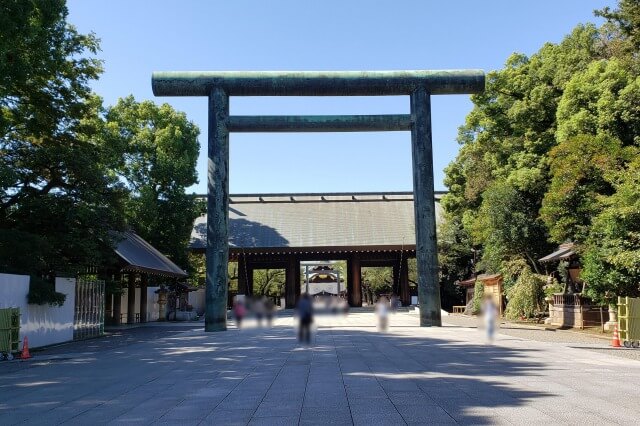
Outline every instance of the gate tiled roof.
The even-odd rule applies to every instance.
[[[231,195],[229,206],[229,243],[231,248],[276,248],[345,247],[415,247],[415,237],[413,195],[410,191],[387,193],[368,193]],[[192,249],[206,249],[206,214],[196,219],[190,243]],[[438,222],[441,210],[438,200],[442,194],[436,194],[436,216]]]

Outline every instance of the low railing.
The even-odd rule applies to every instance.
[[[466,306],[453,306],[453,314],[463,314],[466,308]]]
[[[579,306],[588,305],[588,299],[584,298],[578,294],[553,294],[553,304],[556,306]]]

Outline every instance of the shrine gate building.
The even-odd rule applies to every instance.
[[[301,261],[345,260],[347,264],[347,296],[350,307],[362,306],[361,267],[393,267],[393,288],[398,290],[398,295],[403,305],[411,304],[407,259],[416,257],[414,202],[413,192],[382,192],[376,193],[280,194],[229,195],[229,260],[238,262],[238,294],[251,295],[253,269],[286,269],[285,296],[286,308],[294,308],[301,291]],[[193,251],[205,252],[207,244],[207,216],[203,215],[195,220],[190,246]],[[436,221],[440,222],[441,210],[439,200],[443,193],[435,193]]]

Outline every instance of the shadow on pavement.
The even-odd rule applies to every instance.
[[[300,423],[330,421],[336,413],[349,413],[352,421],[395,418],[407,423],[450,422],[485,424],[494,423],[493,413],[504,407],[524,407],[536,398],[551,397],[552,393],[527,391],[513,383],[536,379],[545,365],[522,358],[537,349],[515,349],[453,341],[432,337],[416,337],[400,331],[383,334],[367,330],[331,329],[318,332],[313,347],[300,347],[291,328],[282,326],[266,329],[231,330],[220,333],[208,333],[168,327],[155,329],[145,328],[124,330],[102,339],[83,342],[83,352],[95,352],[95,355],[60,361],[48,367],[26,370],[0,379],[0,393],[8,397],[0,404],[0,424],[10,424],[42,415],[54,422],[70,420],[85,423],[100,419],[177,421],[181,417],[184,424],[196,424],[224,412],[229,423],[237,415],[245,419],[259,414],[263,402],[292,408],[292,414]],[[327,412],[321,416],[305,404],[312,404]]]

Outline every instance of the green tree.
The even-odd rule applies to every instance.
[[[178,112],[167,104],[159,106],[150,101],[138,102],[129,95],[107,110],[104,135],[105,141],[112,149],[110,157],[114,171],[127,188],[129,195],[125,210],[129,225],[147,241],[183,268],[188,268],[187,247],[195,218],[200,214],[199,205],[193,196],[185,193],[185,189],[197,182],[196,163],[199,150],[198,136],[199,130],[196,125],[189,121],[184,113]]]
[[[53,271],[102,263],[109,246],[108,231],[122,228],[122,194],[117,179],[107,173],[107,166],[103,161],[104,147],[95,136],[100,130],[98,115],[101,101],[90,92],[89,83],[101,73],[101,62],[92,56],[98,49],[98,43],[94,35],[82,35],[66,23],[67,11],[64,1],[49,0],[29,1],[3,1],[0,19],[0,269],[51,276]],[[31,259],[25,263],[19,259]]]
[[[633,205],[633,166],[640,144],[640,63],[638,53],[640,26],[640,0],[621,0],[616,9],[606,8],[595,13],[608,21],[600,28],[590,25],[579,25],[559,45],[548,43],[530,57],[516,53],[508,59],[503,69],[488,73],[485,93],[472,96],[474,107],[459,132],[460,151],[456,159],[446,170],[445,184],[451,189],[442,202],[445,211],[470,237],[473,246],[482,248],[481,270],[504,273],[513,315],[529,313],[538,305],[540,293],[536,259],[550,250],[547,240],[558,243],[571,239],[584,254],[583,260],[588,292],[598,300],[613,295],[634,293],[637,280],[632,259],[636,259],[635,230],[625,219],[634,215],[627,209]],[[449,262],[445,253],[440,256]]]
[[[557,109],[567,84],[576,73],[586,69],[593,60],[601,57],[602,53],[599,49],[600,32],[592,25],[578,27],[558,45],[547,43],[532,57],[514,53],[507,61],[503,70],[488,72],[485,93],[471,96],[475,106],[460,129],[458,139],[462,146],[456,160],[446,168],[445,184],[451,189],[442,202],[445,211],[455,219],[471,237],[472,244],[483,249],[479,267],[491,272],[500,272],[505,263],[515,258],[526,259],[532,268],[537,268],[536,259],[549,250],[547,230],[538,214],[549,183],[548,151],[556,145]]]
[[[387,294],[392,292],[393,282],[393,272],[391,267],[362,267],[362,288],[369,303],[374,303],[376,298],[382,294]]]
[[[482,305],[484,296],[484,284],[481,280],[476,280],[474,287],[474,292],[472,302],[472,306],[471,310],[473,314],[477,315],[481,313],[482,309]]]
[[[530,193],[521,191],[504,181],[497,181],[483,193],[483,201],[478,211],[476,219],[472,226],[472,235],[477,243],[482,243],[484,250],[479,268],[490,272],[501,272],[504,262],[517,258],[526,259],[530,267],[534,270],[538,270],[537,259],[550,249],[544,225],[538,216],[539,205],[535,202],[537,197],[533,197]]]
[[[440,270],[441,301],[443,309],[449,309],[453,306],[463,304],[465,297],[464,292],[456,283],[469,277],[473,271],[474,263],[474,248],[471,243],[471,239],[456,216],[445,213],[442,221],[438,226],[438,257]],[[409,263],[409,274],[410,280],[416,280],[415,261]]]
[[[640,297],[640,161],[637,157],[616,179],[615,193],[603,200],[604,208],[594,219],[584,252],[582,277],[586,283],[585,292],[596,301],[603,303],[614,303],[617,296]]]
[[[636,104],[640,97],[640,82],[620,60],[615,59],[593,61],[584,71],[576,73],[567,84],[557,109],[558,126],[556,136],[557,141],[561,143],[568,139],[582,134],[599,135],[606,134],[618,139],[626,146],[640,141],[640,106]]]
[[[592,220],[602,209],[601,197],[611,195],[614,190],[612,180],[615,174],[624,164],[627,159],[633,157],[635,149],[623,147],[618,139],[608,136],[579,135],[563,141],[549,153],[551,182],[548,192],[545,194],[540,214],[549,230],[551,239],[558,244],[570,240],[580,244],[585,242],[592,226]]]
[[[256,269],[254,271],[253,292],[254,296],[263,296],[261,295],[276,297],[282,296],[284,293],[284,288],[286,276],[286,269]]]
[[[640,47],[640,0],[620,0],[617,9],[612,10],[609,6],[595,12],[596,16],[600,16],[606,19],[617,28],[620,33],[620,37],[615,37],[619,40],[623,42],[624,50],[622,51],[628,55],[636,55]]]

